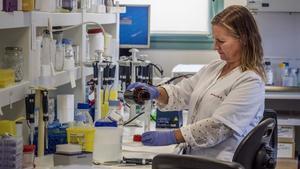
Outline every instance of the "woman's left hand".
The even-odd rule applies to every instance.
[[[167,145],[176,144],[177,142],[175,136],[175,134],[173,130],[169,130],[171,131],[149,131],[142,134],[142,143],[147,146],[163,146]]]

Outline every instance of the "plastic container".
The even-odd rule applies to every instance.
[[[64,63],[65,53],[65,49],[63,45],[59,43],[57,43],[56,46],[56,50],[54,63],[54,67],[56,71],[62,71],[64,68]]]
[[[93,152],[94,142],[95,134],[95,130],[94,128],[84,127],[70,127],[72,128],[67,128],[67,138],[68,144],[78,144],[82,146],[83,150],[84,151],[89,152]]]
[[[82,126],[91,127],[93,126],[93,120],[89,112],[90,108],[89,104],[83,103],[78,103],[77,106],[77,112],[75,116],[76,117],[78,118],[74,119],[78,122],[82,122]]]
[[[71,12],[72,11],[77,10],[77,1],[75,0],[62,0],[62,4],[61,2],[62,6],[62,9],[65,9]]]
[[[3,11],[7,12],[11,12],[19,10],[18,9],[18,0],[3,0]]]
[[[64,66],[64,70],[73,70],[75,67],[74,53],[72,45],[70,40],[64,39],[63,38],[63,43],[65,47],[65,51]]]
[[[16,123],[15,121],[5,120],[1,120],[0,123],[0,135],[2,135],[6,133],[7,133],[13,136],[16,136]]]
[[[98,29],[90,29],[88,30],[89,40],[89,50],[90,60],[92,61],[96,61],[100,59],[100,53],[103,53],[104,51],[104,37],[102,29],[96,28]]]
[[[0,69],[0,88],[4,88],[13,84],[14,84],[15,80],[15,74],[13,69]]]
[[[117,122],[113,121],[97,121],[95,124],[96,133],[95,134],[95,143],[97,143],[98,144],[94,144],[93,161],[101,163],[111,161],[121,161],[121,152],[122,134],[123,128],[121,127],[117,127]]]
[[[22,0],[22,10],[25,11],[33,11],[34,9],[35,0]]]
[[[19,81],[23,80],[24,74],[23,70],[24,58],[22,50],[22,48],[18,47],[6,47],[5,49],[5,53],[3,61],[6,68],[10,68],[14,69],[15,73],[15,81],[17,82],[21,82]]]
[[[105,42],[104,47],[104,54],[102,54],[106,57],[112,57],[112,43],[111,45],[112,41],[112,35],[107,33],[105,33],[104,36],[105,41],[104,44]]]
[[[10,136],[5,135],[4,137],[0,138],[0,158],[0,168],[3,169],[22,169],[23,148],[23,143],[22,138],[17,138]]]
[[[34,168],[34,164],[35,154],[34,155],[35,150],[35,146],[33,145],[24,145],[23,150],[23,168]]]

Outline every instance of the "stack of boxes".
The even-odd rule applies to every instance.
[[[293,126],[280,126],[279,124],[278,129],[278,152],[277,157],[278,157],[276,169],[298,169],[298,163],[296,158],[295,160],[295,127]]]
[[[22,169],[23,150],[23,143],[22,138],[17,138],[10,136],[4,136],[1,138],[0,136],[0,168],[3,169]]]

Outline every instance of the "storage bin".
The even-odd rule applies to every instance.
[[[120,162],[121,160],[122,138],[123,128],[117,126],[117,122],[115,121],[110,121],[112,122],[106,121],[97,121],[95,124],[96,133],[95,134],[95,143],[98,143],[94,145],[93,160],[100,163],[111,161],[115,161]]]
[[[94,140],[95,134],[95,130],[94,128],[90,128],[86,127],[87,128],[81,127],[70,127],[72,128],[67,128],[67,138],[68,144],[78,144],[82,146],[83,150],[84,151],[89,152],[93,152]]]
[[[25,11],[33,11],[34,9],[35,0],[22,0],[22,10]]]
[[[13,69],[0,69],[0,88],[4,88],[10,85],[14,84],[15,80],[15,74]]]

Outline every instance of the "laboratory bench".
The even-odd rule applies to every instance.
[[[145,131],[143,127],[124,127],[123,129],[122,150],[122,156],[129,158],[136,158],[151,159],[156,155],[160,153],[176,153],[180,150],[179,149],[176,145],[162,146],[145,146],[141,144],[143,143],[137,142],[133,142],[133,136],[136,134],[141,134]],[[105,169],[120,169],[124,168],[129,169],[145,168],[150,169],[152,165],[145,165],[123,164],[106,164],[104,165],[95,165],[91,166],[94,168]],[[53,155],[46,155],[42,157],[36,157],[35,159],[36,169],[51,169],[54,165],[54,160]],[[150,128],[153,129],[155,128],[155,123],[150,123]],[[166,130],[164,129],[157,129],[160,130]],[[58,169],[62,169],[64,168],[60,168]]]

